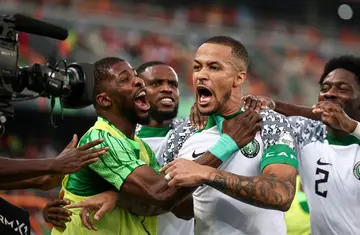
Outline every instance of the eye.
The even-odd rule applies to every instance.
[[[170,86],[177,88],[178,86],[178,84],[176,83],[170,83]]]
[[[221,69],[217,66],[210,66],[210,69],[213,70],[217,71]]]
[[[155,86],[160,86],[162,84],[160,82],[156,81],[157,82],[153,82],[152,85]]]
[[[321,87],[320,91],[322,92],[326,92],[330,89],[329,88],[328,86],[325,86]]]
[[[200,66],[198,65],[194,65],[193,68],[196,72],[197,71],[200,69]]]

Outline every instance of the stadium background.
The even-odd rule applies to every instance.
[[[23,13],[67,28],[70,34],[67,40],[62,42],[42,37],[20,33],[21,54],[21,65],[36,63],[53,63],[59,59],[65,59],[69,62],[77,61],[93,62],[100,58],[108,56],[118,56],[128,60],[135,67],[146,61],[159,60],[166,62],[173,66],[179,75],[181,95],[179,117],[187,116],[193,101],[193,89],[191,83],[192,56],[197,45],[207,37],[220,34],[232,36],[242,41],[248,49],[250,56],[250,68],[245,93],[261,94],[293,103],[311,105],[316,101],[318,90],[317,82],[325,62],[331,57],[348,53],[358,55],[360,48],[360,36],[358,28],[360,17],[360,0],[301,0],[297,1],[277,0],[243,0],[239,1],[225,0],[172,1],[160,0],[137,1],[129,0],[0,0],[2,14]],[[55,118],[58,128],[52,127],[50,123],[49,100],[41,99],[15,104],[16,117],[7,123],[7,133],[0,140],[0,156],[36,158],[37,157],[55,157],[71,138],[73,132],[82,135],[95,119],[95,114],[91,107],[80,110],[65,110],[63,120],[60,119],[60,107],[56,107]],[[49,229],[42,218],[41,210],[49,199],[57,197],[58,189],[45,192],[33,190],[2,191],[1,195],[18,205],[25,207],[31,212],[31,220],[34,234],[41,235],[49,234]]]

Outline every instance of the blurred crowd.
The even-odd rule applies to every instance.
[[[159,7],[145,3],[139,4],[127,0],[125,5],[120,1],[103,0],[99,1],[81,0],[21,0],[2,1],[3,6],[18,8],[23,4],[33,4],[28,14],[65,27],[69,30],[69,38],[63,42],[24,33],[20,33],[19,38],[21,46],[20,57],[20,65],[36,63],[55,63],[60,59],[66,59],[70,62],[77,61],[93,62],[100,58],[108,56],[118,56],[128,60],[135,67],[146,61],[159,60],[171,64],[179,74],[181,95],[181,116],[186,115],[193,102],[191,75],[194,49],[204,39],[213,32],[221,33],[223,28],[229,31],[233,37],[242,39],[249,51],[250,59],[247,93],[266,95],[293,103],[310,105],[315,102],[318,89],[317,83],[325,62],[332,56],[339,54],[344,48],[350,51],[357,51],[359,47],[360,37],[354,30],[340,29],[335,31],[327,30],[326,34],[320,29],[311,25],[295,26],[286,22],[273,19],[266,21],[258,22],[248,8],[214,5],[209,6],[204,11],[203,6],[177,7],[165,6]],[[10,154],[15,157],[26,157],[30,158],[55,156],[65,146],[68,139],[46,138],[38,138],[35,133],[20,138],[19,134],[10,133],[1,139],[0,146],[1,154]],[[32,214],[38,235],[48,233],[47,225],[43,224],[39,208],[43,201],[34,201]],[[56,9],[71,9],[79,16],[73,20],[65,14],[62,19],[51,18],[48,13],[50,8],[54,13]],[[31,197],[36,194],[48,198],[55,198],[58,191],[40,192],[25,190],[10,193],[22,196],[27,195]],[[136,27],[149,20],[157,22],[158,28]],[[111,16],[112,21],[102,19],[98,21],[94,18],[87,19],[90,15]],[[36,103],[39,110],[44,106],[44,100],[40,99]],[[134,20],[129,25],[124,25],[130,18]],[[179,32],[177,28],[190,29]],[[281,43],[286,41],[295,43]]]

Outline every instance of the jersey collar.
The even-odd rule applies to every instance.
[[[349,135],[341,137],[339,137],[332,135],[328,131],[326,138],[328,142],[330,145],[347,146],[349,145],[356,144],[360,145],[360,140],[355,137],[356,136]]]

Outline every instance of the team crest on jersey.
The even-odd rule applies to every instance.
[[[360,180],[360,161],[356,163],[353,169],[354,177],[355,175],[356,179]]]
[[[260,149],[260,145],[258,141],[255,139],[254,139],[241,149],[241,153],[246,157],[249,158],[254,158],[258,154]]]

